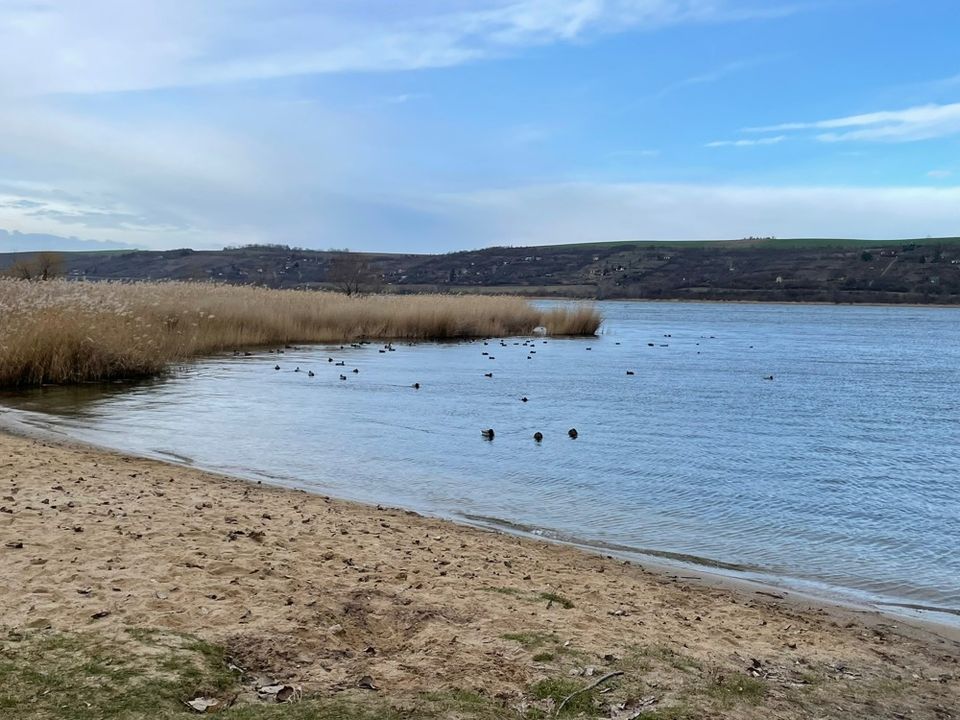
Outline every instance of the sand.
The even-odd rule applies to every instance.
[[[727,706],[712,717],[956,717],[960,701],[960,638],[947,628],[924,626],[876,613],[824,606],[789,595],[782,600],[702,576],[700,581],[571,548],[468,527],[389,508],[365,506],[77,445],[0,433],[0,630],[33,627],[118,634],[133,626],[186,632],[226,644],[235,660],[250,669],[302,685],[305,693],[337,693],[369,675],[384,694],[405,697],[424,690],[463,688],[522,704],[534,682],[552,676],[590,678],[618,666],[652,707],[669,708],[672,703],[710,703],[710,687],[726,677],[753,677],[764,684],[763,700]]]

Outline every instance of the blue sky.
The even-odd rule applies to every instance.
[[[0,230],[0,249],[13,249],[21,232],[108,241],[149,248],[210,247],[257,242],[369,250],[443,251],[492,245],[651,239],[724,239],[749,235],[895,237],[960,234],[960,10],[954,0],[603,0],[147,0],[0,0]]]

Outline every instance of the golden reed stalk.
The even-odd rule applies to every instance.
[[[341,342],[363,339],[407,339],[430,340],[529,334],[540,325],[551,335],[593,335],[602,321],[598,311],[590,305],[540,311],[521,298],[501,296],[381,295],[350,297],[339,294],[185,282],[83,283],[60,280],[39,282],[0,278],[0,386],[19,387],[150,376],[161,372],[172,363],[225,350],[282,343]]]

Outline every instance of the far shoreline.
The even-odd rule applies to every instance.
[[[673,298],[584,298],[572,296],[554,296],[518,295],[532,301],[545,301],[599,303],[612,303],[616,302],[662,304],[744,305],[758,305],[816,307],[861,307],[894,308],[899,307],[921,309],[928,308],[960,310],[960,302],[952,304],[892,303],[815,301],[760,300]],[[598,333],[603,334],[601,329]],[[476,293],[482,295],[487,293]]]

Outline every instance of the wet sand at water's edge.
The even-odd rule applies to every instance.
[[[304,694],[331,694],[356,687],[359,677],[373,677],[381,696],[412,697],[421,691],[465,689],[500,698],[507,708],[525,702],[534,683],[548,677],[574,678],[586,685],[592,675],[623,668],[624,684],[611,689],[611,697],[631,691],[654,707],[712,707],[711,685],[730,677],[752,678],[763,684],[761,701],[722,706],[716,717],[960,717],[960,637],[952,628],[920,625],[882,614],[820,605],[790,596],[778,599],[749,586],[726,584],[695,572],[676,574],[566,547],[426,518],[400,510],[354,504],[78,445],[62,444],[0,432],[0,633],[33,627],[121,636],[131,626],[193,634],[226,645],[239,665],[303,686]]]

